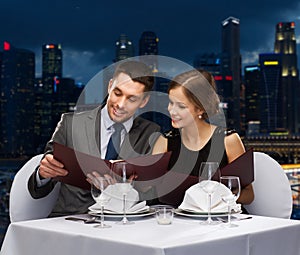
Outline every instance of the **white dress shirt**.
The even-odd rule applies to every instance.
[[[106,154],[107,148],[110,138],[114,131],[113,125],[116,123],[110,118],[107,110],[107,106],[105,106],[101,111],[101,124],[102,122],[101,129],[101,135],[100,139],[101,143],[101,158],[104,159]],[[125,134],[129,132],[133,124],[133,117],[122,123],[124,127],[124,128],[121,132],[121,145],[124,140]]]

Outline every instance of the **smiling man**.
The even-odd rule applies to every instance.
[[[50,193],[56,183],[54,177],[67,175],[68,171],[62,167],[64,167],[62,163],[53,158],[53,142],[59,143],[81,152],[95,156],[99,156],[104,159],[129,158],[151,153],[153,145],[160,134],[160,127],[156,124],[140,117],[134,117],[137,110],[144,107],[149,102],[149,96],[148,92],[152,89],[154,81],[151,70],[145,64],[135,61],[125,61],[118,65],[115,70],[113,77],[110,81],[108,87],[108,95],[106,103],[92,110],[78,113],[64,113],[50,141],[47,143],[44,156],[36,170],[29,180],[28,186],[32,197],[37,198],[43,197]],[[88,207],[94,203],[89,191],[76,187],[62,183],[58,200],[50,216],[68,215],[71,214],[86,213],[88,211]],[[115,132],[120,132],[119,144],[115,146],[120,147],[118,155],[108,156],[111,139]]]

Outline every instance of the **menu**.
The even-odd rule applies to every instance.
[[[54,150],[53,154],[55,159],[64,164],[64,168],[69,172],[66,176],[61,176],[54,178],[58,181],[85,189],[90,190],[90,184],[86,179],[86,175],[94,171],[98,172],[101,175],[110,174],[110,171],[114,169],[113,166],[116,161],[112,161],[104,160],[98,157],[83,153],[58,143],[54,142],[53,146]],[[126,161],[128,164],[127,171],[127,175],[137,175],[136,181],[148,181],[153,180],[162,176],[167,172],[168,165],[171,154],[171,152],[167,152],[165,153],[151,155],[147,155],[134,158],[130,158],[122,161]]]
[[[165,177],[162,184],[158,188],[159,202],[163,203],[175,205],[179,205],[183,200],[185,192],[188,188],[199,182],[198,176],[193,176],[173,171],[169,171]],[[229,175],[234,176],[239,176],[241,185],[242,188],[248,185],[254,181],[254,169],[253,152],[252,148],[241,155],[236,159],[224,167],[220,169],[221,173],[221,176]]]

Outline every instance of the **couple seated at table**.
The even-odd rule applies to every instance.
[[[231,162],[246,151],[237,133],[212,124],[209,122],[219,111],[219,101],[216,91],[215,83],[212,75],[205,71],[192,70],[176,76],[169,85],[169,103],[168,108],[172,121],[173,130],[164,136],[160,135],[160,127],[156,124],[140,117],[134,117],[137,110],[144,107],[149,101],[149,92],[152,88],[154,80],[151,71],[146,65],[136,61],[125,61],[118,65],[108,86],[108,95],[106,103],[93,110],[74,114],[63,114],[51,139],[47,144],[44,156],[36,170],[32,175],[28,183],[29,190],[33,198],[39,198],[47,196],[56,184],[54,177],[67,175],[68,171],[64,168],[63,164],[53,157],[53,141],[85,153],[103,158],[112,151],[110,144],[117,144],[118,157],[125,159],[147,154],[155,154],[168,151],[172,151],[169,167],[170,171],[182,172],[183,169],[189,174],[197,177],[201,161],[218,161],[221,167]],[[63,183],[62,182],[57,202],[50,216],[86,213],[89,207],[94,203],[89,190],[85,190]],[[145,187],[140,190],[140,199],[147,199],[149,203],[160,203],[160,199],[169,194],[164,192],[160,195],[159,184],[157,189]],[[242,189],[238,202],[245,204],[251,203],[254,196],[251,184]],[[171,201],[172,205],[177,207],[183,198],[179,196],[175,201]],[[124,125],[115,125],[120,122]]]

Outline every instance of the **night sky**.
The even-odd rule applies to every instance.
[[[295,0],[286,1],[278,0],[267,1],[257,0],[248,1],[234,0],[207,1],[191,0],[180,1],[176,0],[169,1],[159,0],[146,1],[142,0],[129,0],[125,1],[115,0],[110,1],[94,0],[54,0],[50,1],[32,0],[23,1],[13,0],[5,1],[1,0],[0,15],[0,42],[3,46],[3,41],[8,41],[17,48],[29,49],[36,53],[36,67],[37,75],[41,74],[41,59],[42,45],[46,43],[58,43],[62,44],[64,63],[63,76],[72,77],[78,82],[86,83],[104,66],[110,65],[115,56],[114,44],[121,33],[126,33],[135,46],[136,53],[138,53],[138,41],[143,31],[149,30],[155,32],[159,38],[159,54],[177,59],[192,64],[195,55],[201,53],[219,53],[221,49],[221,22],[230,16],[240,19],[242,65],[257,64],[258,53],[272,52],[275,38],[275,27],[278,22],[296,22],[296,36],[300,39],[300,2]]]

